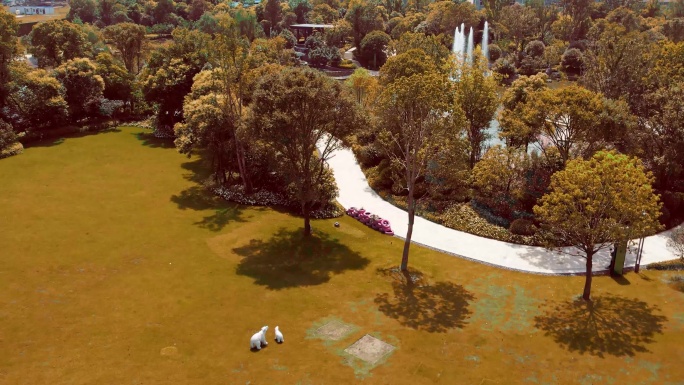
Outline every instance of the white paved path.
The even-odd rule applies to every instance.
[[[485,238],[448,228],[416,216],[413,233],[411,241],[442,251],[469,259],[505,268],[541,274],[571,274],[584,272],[586,262],[577,249],[568,247],[561,252],[551,251],[541,247],[523,246]],[[333,171],[339,190],[338,202],[346,208],[352,207],[363,208],[390,221],[393,230],[398,237],[405,237],[408,225],[408,213],[384,200],[370,188],[366,179],[351,150],[345,149],[335,152],[329,163]],[[665,232],[646,238],[641,265],[675,259],[675,254],[667,246],[668,232]],[[604,250],[594,257],[593,271],[605,271],[610,261],[609,250]],[[635,254],[633,249],[627,256],[626,267],[634,266]]]

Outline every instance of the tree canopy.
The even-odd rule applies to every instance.
[[[360,116],[356,104],[350,95],[345,90],[342,84],[314,70],[294,68],[287,68],[280,72],[264,76],[258,84],[254,94],[252,111],[254,118],[254,135],[279,157],[281,170],[290,187],[292,193],[300,203],[304,222],[304,235],[311,235],[310,212],[315,205],[327,202],[336,195],[336,189],[328,184],[329,172],[326,162],[336,148],[342,145],[341,139],[346,138],[356,130]]]
[[[612,151],[599,151],[590,160],[576,159],[569,161],[564,170],[555,173],[552,177],[549,192],[541,198],[534,211],[550,233],[554,244],[561,246],[569,245],[574,246],[586,254],[586,280],[583,296],[584,300],[590,300],[592,268],[592,258],[595,253],[611,244],[634,237],[641,237],[652,234],[659,229],[660,203],[652,188],[653,176],[645,170],[639,159]]]

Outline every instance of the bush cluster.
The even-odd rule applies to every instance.
[[[3,149],[0,149],[0,159],[20,154],[22,153],[24,148],[22,144],[20,142],[16,142],[8,146]]]
[[[344,59],[340,61],[340,63],[336,66],[343,69],[355,69],[356,67],[356,66],[352,61],[347,59]]]
[[[533,222],[527,219],[520,218],[513,221],[510,225],[509,230],[512,234],[517,235],[528,236],[532,236],[536,233],[537,229]]]
[[[268,191],[263,189],[250,194],[246,194],[243,186],[239,185],[230,186],[216,187],[211,189],[213,193],[228,201],[234,202],[240,204],[254,206],[276,206],[285,207],[296,212],[300,212],[300,206],[296,203],[289,200],[285,194]],[[323,206],[312,210],[310,213],[311,218],[318,219],[325,219],[339,217],[344,214],[344,210],[337,204],[331,202]]]
[[[476,235],[488,238],[514,243],[539,246],[543,244],[543,240],[538,236],[536,232],[524,234],[517,234],[508,231],[504,228],[489,222],[483,218],[468,204],[455,204],[449,208],[439,216],[445,226]],[[525,219],[520,219],[516,221],[529,221]],[[534,226],[530,221],[530,226]],[[523,224],[526,222],[518,222]]]

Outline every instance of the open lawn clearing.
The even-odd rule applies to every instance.
[[[593,306],[573,301],[581,292],[584,278],[528,275],[494,268],[417,247],[412,248],[410,265],[424,275],[420,283],[409,287],[390,269],[399,263],[403,241],[377,233],[349,217],[313,222],[316,237],[306,242],[299,236],[303,220],[275,210],[232,205],[207,196],[196,183],[203,162],[177,154],[170,142],[153,139],[143,129],[123,127],[120,131],[29,145],[24,154],[0,161],[0,384],[345,384],[681,384],[684,380],[684,293],[668,280],[678,272],[645,271],[616,280],[606,277],[595,278]],[[371,365],[344,351],[367,334],[395,348]],[[249,349],[249,337],[263,325],[269,325],[269,346],[256,354]],[[333,321],[350,326],[337,341],[317,337],[316,331]],[[282,346],[273,341],[276,324],[286,337]]]

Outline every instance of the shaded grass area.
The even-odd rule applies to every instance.
[[[595,298],[590,303],[580,299],[558,303],[554,302],[541,316],[535,317],[536,327],[569,350],[578,352],[582,354],[586,353],[603,357],[608,354],[618,356],[633,356],[639,352],[647,352],[649,344],[653,343],[655,335],[662,334],[667,318],[661,315],[658,308],[636,298],[630,299],[617,295],[605,294]]]
[[[362,270],[369,264],[369,260],[323,232],[316,232],[312,237],[305,237],[300,229],[292,230],[281,228],[269,239],[265,241],[258,239],[253,239],[246,245],[233,249],[234,253],[243,257],[236,269],[236,273],[254,278],[255,284],[263,285],[271,289],[282,289],[291,287],[319,285],[330,281],[331,275],[341,274],[348,270]]]
[[[213,197],[198,185],[207,168],[200,158],[185,158],[168,145],[146,136],[144,129],[126,128],[104,134],[66,138],[58,146],[33,146],[20,156],[0,159],[0,385],[117,383],[138,384],[352,384],[356,383],[391,384],[678,384],[684,381],[680,360],[684,353],[684,293],[672,289],[671,272],[647,270],[624,276],[630,285],[622,285],[609,277],[595,277],[593,304],[573,301],[582,289],[583,277],[542,277],[497,269],[412,246],[410,282],[395,273],[403,244],[399,239],[382,235],[347,217],[313,222],[314,236],[306,241],[301,235],[303,220],[272,209],[238,206]],[[368,368],[341,353],[366,333],[398,347],[385,361]],[[324,320],[336,320],[354,326],[338,341],[307,338]],[[264,325],[269,325],[269,347],[255,354],[249,351],[249,337]],[[273,343],[273,330],[278,324],[287,341],[281,345]]]

